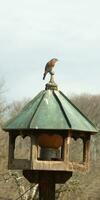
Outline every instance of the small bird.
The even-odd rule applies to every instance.
[[[48,61],[45,67],[45,71],[43,76],[43,80],[44,80],[47,74],[48,73],[52,74],[52,70],[55,65],[55,63],[59,60],[56,58],[51,59],[49,62]]]

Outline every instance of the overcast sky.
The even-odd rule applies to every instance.
[[[9,102],[16,100],[20,100],[27,97],[33,98],[39,91],[44,89],[45,85],[49,79],[49,74],[44,82],[42,79],[43,73],[46,62],[52,58],[55,57],[59,59],[59,63],[55,66],[56,80],[60,90],[64,91],[65,94],[69,94],[76,93],[74,94],[85,93],[100,94],[100,21],[100,0],[43,0],[3,0],[0,4],[0,79],[4,79],[7,90],[6,95]]]

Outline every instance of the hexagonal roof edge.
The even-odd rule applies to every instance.
[[[62,92],[57,90],[53,90],[49,88],[45,90],[40,92],[34,99],[29,102],[15,118],[10,120],[5,124],[3,128],[5,131],[20,130],[30,130],[28,129],[36,130],[40,130],[40,129],[44,130],[48,129],[49,130],[69,130],[69,129],[73,130],[89,132],[92,134],[98,132],[96,128],[92,122],[72,103]]]

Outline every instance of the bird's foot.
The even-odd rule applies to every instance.
[[[55,74],[54,71],[51,71],[50,74],[51,76]]]

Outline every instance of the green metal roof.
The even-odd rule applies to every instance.
[[[66,130],[70,129],[80,131],[84,131],[93,133],[97,132],[96,128],[95,127],[91,121],[85,116],[84,116],[82,112],[80,112],[78,108],[74,105],[72,103],[61,91],[46,89],[48,90],[41,91],[34,99],[29,102],[15,118],[10,120],[3,128],[6,131],[27,129],[31,129],[35,130],[40,129],[48,129],[52,130],[53,129],[62,130]]]

